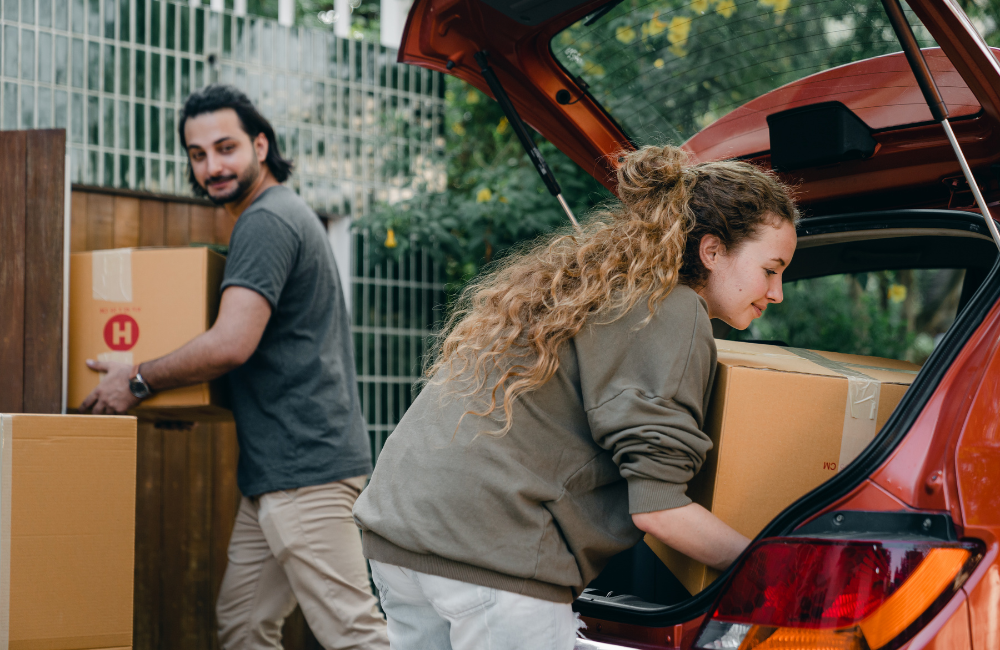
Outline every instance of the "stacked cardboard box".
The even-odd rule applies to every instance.
[[[752,538],[786,507],[836,474],[866,448],[887,420],[919,371],[919,366],[905,361],[718,340],[718,368],[705,429],[715,445],[702,469],[689,484],[688,495],[745,536]],[[719,573],[646,536],[646,542],[693,595],[712,582]]]
[[[68,405],[77,407],[97,385],[101,376],[84,365],[87,358],[136,364],[168,354],[210,327],[218,313],[220,287],[225,261],[224,257],[206,248],[120,249],[72,254],[71,266]],[[154,419],[211,421],[230,418],[221,382],[211,382],[162,392],[143,402],[136,411],[137,416]]]
[[[14,650],[77,650],[130,648],[132,644],[136,446],[136,419],[131,417],[35,415],[0,415],[0,646]]]

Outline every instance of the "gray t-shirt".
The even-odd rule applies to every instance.
[[[319,218],[292,190],[280,185],[264,191],[239,218],[232,233],[222,289],[235,285],[255,290],[270,302],[273,311],[257,348],[248,361],[228,375],[240,453],[237,480],[241,492],[248,497],[279,490],[311,486],[371,473],[371,452],[359,402],[349,320],[332,250]]]

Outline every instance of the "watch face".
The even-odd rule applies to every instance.
[[[136,397],[140,399],[145,399],[151,394],[148,386],[137,378],[132,378],[129,383],[130,392]]]

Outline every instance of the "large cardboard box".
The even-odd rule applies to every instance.
[[[0,646],[14,650],[75,650],[131,648],[132,643],[136,466],[136,419],[131,417],[35,415],[0,415]]]
[[[718,346],[718,367],[705,428],[714,445],[702,469],[689,484],[688,495],[743,535],[752,538],[786,507],[839,472],[870,443],[894,410],[919,370],[919,366],[904,361],[720,340]],[[692,594],[702,591],[719,573],[669,548],[648,534],[645,541]]]
[[[85,365],[86,358],[136,364],[168,354],[209,328],[217,315],[225,258],[206,248],[163,248],[159,249],[119,249],[72,254],[71,259],[68,400],[70,408],[76,408],[97,385],[102,376]],[[230,416],[221,382],[211,382],[160,392],[142,403],[135,413],[141,417],[156,419],[200,420],[226,419]]]

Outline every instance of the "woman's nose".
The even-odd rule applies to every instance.
[[[779,275],[775,277],[772,281],[766,296],[772,303],[781,303],[783,299],[782,283]]]

